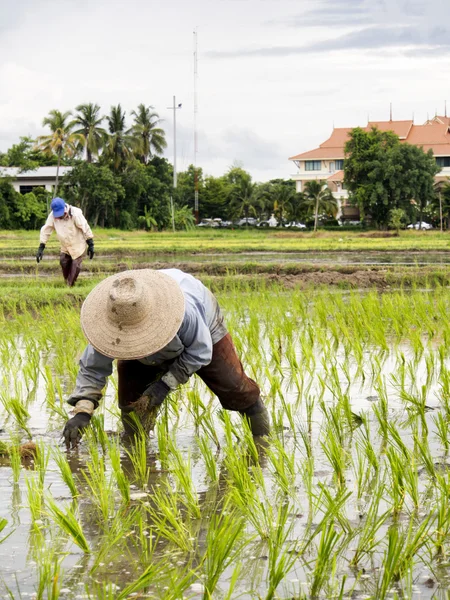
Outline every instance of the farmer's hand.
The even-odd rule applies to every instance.
[[[87,240],[88,249],[87,252],[89,259],[92,259],[94,256],[94,242],[92,238],[91,238]]]
[[[75,448],[78,444],[83,434],[83,430],[89,425],[91,417],[92,416],[86,413],[80,412],[70,419],[67,422],[63,431],[63,434],[67,448]]]
[[[151,383],[146,389],[143,393],[143,396],[149,396],[149,407],[161,405],[171,390],[169,386],[161,380],[158,380]]]
[[[39,246],[36,256],[36,260],[38,264],[41,261],[45,247],[45,244],[41,243]]]

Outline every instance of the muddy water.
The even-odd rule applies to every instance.
[[[235,262],[264,264],[265,263],[295,263],[353,265],[399,265],[410,266],[433,265],[445,265],[450,264],[450,252],[429,252],[409,251],[405,252],[385,251],[360,251],[356,252],[348,251],[322,252],[255,252],[242,253],[220,253],[158,254],[145,254],[133,256],[131,260],[134,263],[144,262],[171,263],[230,263]],[[103,262],[111,262],[115,263],[123,261],[120,257],[104,255],[97,253],[97,257]],[[59,256],[47,254],[43,260],[57,260]],[[18,259],[14,258],[0,258],[0,263],[7,263]],[[24,262],[35,261],[33,256],[19,258]]]
[[[8,526],[0,536],[12,532],[9,538],[0,545],[0,597],[6,597],[5,586],[11,590],[14,598],[33,598],[39,577],[40,561],[27,500],[26,478],[33,476],[32,464],[23,465],[18,483],[13,483],[13,472],[7,460],[0,463],[0,516],[8,519]],[[398,353],[402,352],[407,362],[412,356],[412,350],[407,344],[383,353],[374,348],[367,351],[367,379],[349,384],[344,372],[339,365],[345,364],[346,357],[339,350],[335,357],[343,391],[349,395],[353,412],[367,415],[373,433],[373,443],[377,448],[381,443],[376,437],[377,426],[373,408],[378,401],[376,389],[370,382],[369,367],[376,355],[382,362],[381,376],[388,381],[389,413],[392,417],[405,416],[405,406],[399,397],[391,376],[396,370]],[[130,563],[134,556],[117,556],[100,565],[94,576],[89,574],[90,562],[76,546],[61,543],[63,571],[60,598],[72,599],[87,598],[84,586],[96,581],[114,581],[118,591],[137,576]],[[209,484],[197,447],[193,419],[187,410],[187,386],[179,399],[181,418],[172,413],[169,417],[178,448],[191,457],[193,480],[201,501],[206,508],[209,497],[221,494],[216,485]],[[266,590],[267,549],[262,542],[253,542],[241,557],[244,568],[233,598],[251,598],[264,597]],[[41,373],[38,378],[34,398],[28,409],[31,415],[29,426],[34,440],[42,442],[48,449],[61,443],[60,434],[63,421],[46,411],[46,383]],[[86,468],[87,452],[83,444],[79,451],[69,453],[71,468],[83,491],[80,501],[80,514],[86,536],[93,548],[99,543],[100,531],[90,517],[93,511],[92,502],[81,475],[81,469]],[[316,405],[312,421],[312,444],[316,452],[314,484],[332,485],[332,475],[329,464],[320,448],[322,413]],[[297,473],[297,490],[290,521],[294,525],[289,539],[302,539],[307,523],[308,498],[301,479]],[[279,598],[297,598],[307,591],[306,583],[307,571],[304,562],[299,559],[278,589]],[[62,481],[56,463],[50,458],[44,486],[55,500],[64,505],[71,500],[68,489]],[[433,433],[434,428],[432,417],[439,409],[437,400],[438,386],[436,382],[428,382],[427,399],[430,410],[427,414],[430,447],[435,461],[446,461],[439,453],[439,444]],[[115,435],[118,422],[115,381],[111,379],[102,408],[106,430]],[[418,566],[414,575],[413,598],[427,599],[436,598],[435,591],[429,582],[435,578],[426,567]],[[364,598],[371,594],[374,575],[381,564],[381,556],[374,554],[374,572],[359,577],[354,597]],[[150,487],[168,477],[158,463],[156,439],[149,443],[149,463],[152,468]],[[289,420],[283,417],[284,441],[287,452],[295,452],[298,466],[304,461],[303,451],[295,445]],[[282,385],[285,402],[292,404],[297,400],[297,392],[290,379],[289,367],[286,362],[281,368],[285,370]],[[411,390],[417,392],[426,381],[426,355],[418,365],[415,381],[411,381]],[[350,523],[358,525],[362,504],[350,499],[346,513]],[[274,486],[274,478],[267,458],[262,452],[260,460],[268,490]],[[316,356],[317,366],[309,393],[314,396],[319,387],[318,377],[325,375],[320,356]],[[217,412],[215,423],[221,446],[225,445],[223,426]],[[211,396],[198,381],[192,381],[206,403]],[[356,488],[354,473],[349,469],[346,475],[348,490]],[[192,588],[186,597],[202,598],[202,585]],[[231,574],[231,568],[221,578],[221,589],[227,590]],[[306,411],[296,414],[296,426],[303,427],[306,421]],[[330,407],[336,400],[328,389],[323,398]],[[444,573],[440,578],[441,589],[450,584]],[[197,542],[202,546],[204,531],[200,525]],[[280,410],[279,400],[269,399],[268,404]],[[217,457],[219,468],[225,477],[221,453]],[[347,569],[347,582],[351,582],[356,573]],[[130,467],[124,452],[122,459],[125,472]],[[410,448],[413,444],[410,435],[406,435],[404,441]],[[378,534],[381,541],[386,534],[387,524]],[[421,473],[420,479],[423,490],[427,475]],[[44,536],[48,525],[43,518],[42,529]],[[270,397],[268,385],[261,381],[266,393]],[[26,363],[25,349],[21,340],[23,359]],[[6,431],[11,432],[11,425],[5,423]],[[140,490],[135,486],[132,490],[139,496]],[[0,370],[0,380],[6,372]],[[18,392],[27,393],[20,386]],[[350,373],[356,365],[350,364]],[[222,598],[218,592],[213,598]],[[364,497],[362,505],[370,499]],[[163,543],[161,553],[166,551]]]

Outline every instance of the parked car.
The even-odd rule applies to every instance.
[[[213,228],[218,227],[220,226],[218,222],[214,219],[207,218],[203,218],[197,225],[197,227],[211,227]]]
[[[229,227],[233,224],[232,223],[231,221],[222,220],[221,218],[214,218],[216,219],[212,219],[218,224],[218,226],[222,228],[225,227]]]
[[[285,224],[284,223],[284,227],[288,228],[305,229],[307,228],[307,226],[300,222],[292,221]]]
[[[409,229],[413,229],[413,228],[417,230],[421,229],[424,230],[428,230],[433,229],[433,225],[430,224],[425,222],[421,222],[421,228],[420,226],[420,222],[416,222],[418,223],[408,225],[407,228]]]
[[[248,217],[246,218],[242,218],[235,224],[238,226],[256,226],[257,224],[257,219],[252,217]]]

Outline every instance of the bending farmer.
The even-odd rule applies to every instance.
[[[74,285],[80,272],[82,261],[85,255],[87,243],[87,254],[91,260],[94,255],[94,247],[93,234],[80,208],[67,205],[62,198],[54,198],[51,203],[52,210],[40,232],[40,245],[36,257],[38,264],[42,258],[46,243],[50,237],[51,233],[55,230],[59,241],[61,245],[60,256],[60,263],[65,281],[70,286]]]
[[[81,311],[81,325],[89,343],[82,356],[75,390],[67,402],[75,407],[75,416],[68,421],[63,432],[67,445],[76,445],[99,403],[108,377],[112,372],[114,358],[118,360],[118,400],[125,432],[134,433],[131,415],[137,402],[145,401],[145,410],[149,411],[162,404],[169,393],[196,373],[218,397],[224,409],[237,411],[247,416],[253,435],[267,435],[270,429],[268,413],[261,399],[259,386],[245,374],[232,340],[224,324],[222,314],[216,298],[198,279],[177,269],[157,270],[143,269],[128,271],[109,277],[96,286],[86,298]]]

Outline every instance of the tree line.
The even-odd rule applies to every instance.
[[[105,227],[159,229],[171,228],[188,229],[194,226],[194,192],[196,175],[198,182],[200,216],[228,220],[244,217],[268,218],[273,213],[279,221],[302,221],[315,229],[322,224],[336,224],[337,202],[324,181],[314,180],[307,182],[302,193],[297,193],[293,180],[276,179],[263,183],[254,182],[250,174],[239,165],[232,165],[224,175],[216,177],[205,174],[199,167],[196,174],[192,165],[185,171],[178,173],[178,186],[173,190],[173,166],[162,155],[167,145],[162,121],[153,106],[141,104],[127,115],[120,104],[111,107],[109,114],[103,116],[98,104],[88,103],[77,106],[74,112],[53,110],[42,121],[49,132],[35,139],[24,137],[0,156],[0,166],[13,166],[23,170],[33,170],[40,166],[56,166],[58,174],[60,165],[72,166],[72,170],[61,178],[57,177],[55,193],[82,209],[91,225]],[[352,131],[345,149],[345,183],[350,193],[350,201],[359,207],[362,219],[378,227],[397,226],[423,218],[436,219],[438,196],[444,216],[450,220],[450,185],[444,185],[438,190],[434,184],[434,176],[438,170],[433,156],[414,146],[401,143],[395,134],[374,129],[369,132],[358,128]],[[0,229],[18,228],[33,229],[41,226],[48,212],[51,195],[42,188],[23,195],[15,191],[7,178],[0,178]]]
[[[102,117],[100,105],[90,103],[77,106],[75,112],[52,110],[43,120],[43,126],[49,129],[49,133],[34,139],[23,137],[5,153],[0,155],[0,166],[13,166],[25,170],[52,165],[57,167],[56,193],[69,202],[80,207],[91,225],[104,227],[160,229],[172,227],[173,220],[177,229],[186,229],[194,226],[194,199],[195,171],[192,165],[185,171],[178,173],[178,186],[173,190],[173,166],[162,155],[167,145],[165,129],[154,107],[141,104],[130,113],[131,123],[127,125],[127,116],[121,105],[112,106],[108,115]],[[302,194],[296,193],[294,181],[277,179],[264,183],[253,182],[250,174],[238,165],[233,165],[223,176],[215,177],[204,174],[201,168],[197,169],[200,213],[202,217],[229,219],[253,216],[263,220],[273,214],[280,220],[314,220],[314,211],[325,219],[333,219],[337,209],[336,201],[322,182],[311,182],[311,186]],[[48,194],[41,188],[22,196],[13,190],[10,181],[3,179],[0,183],[0,228],[35,228],[41,225],[48,211]],[[71,166],[73,170],[60,179],[58,170],[61,165]]]
[[[436,183],[435,176],[440,171],[432,151],[425,152],[421,147],[406,143],[402,143],[397,135],[391,131],[381,131],[375,127],[368,131],[358,128],[352,130],[345,148],[344,182],[350,194],[351,201],[359,207],[361,219],[383,229],[390,227],[396,229],[403,227],[408,223],[420,223],[424,220],[438,224],[441,216],[447,220],[450,229],[450,184],[448,180]]]

